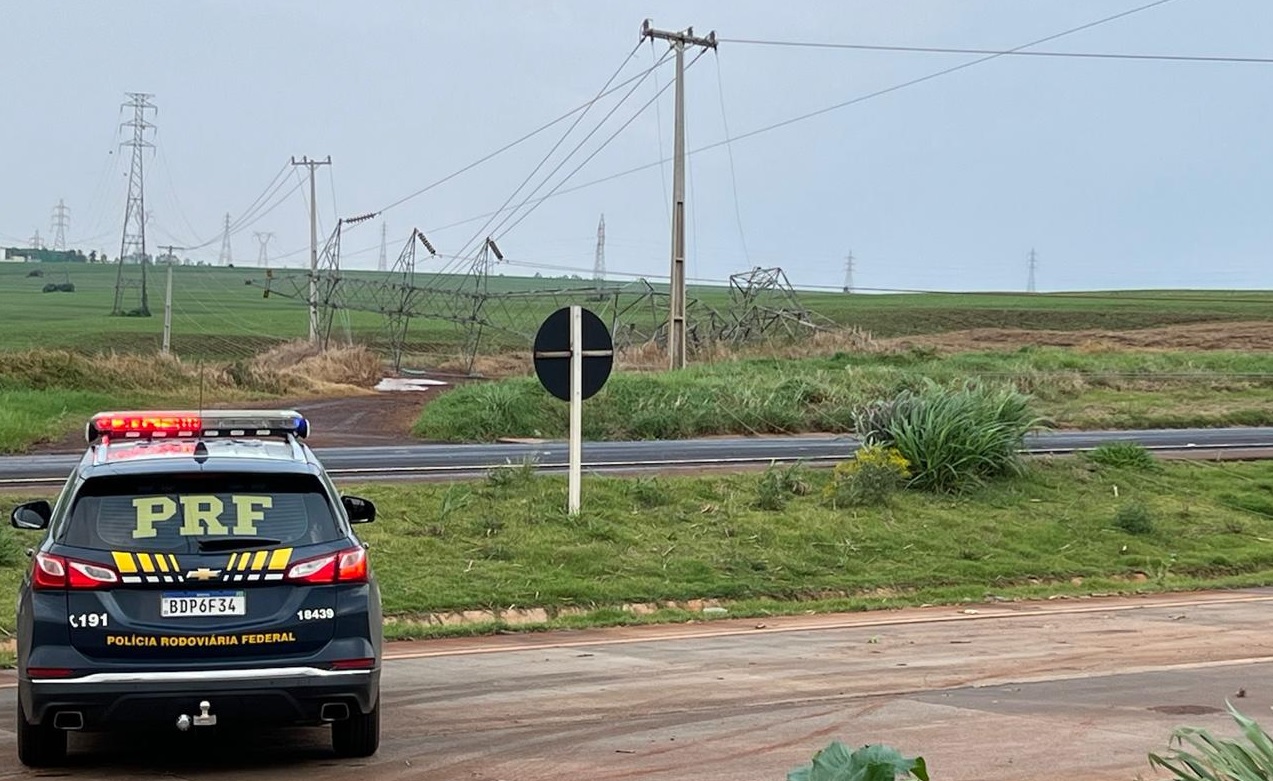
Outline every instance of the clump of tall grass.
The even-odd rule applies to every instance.
[[[1148,756],[1150,766],[1171,772],[1173,781],[1265,781],[1273,777],[1273,741],[1257,722],[1243,715],[1230,704],[1226,703],[1231,716],[1240,727],[1244,740],[1229,740],[1217,738],[1206,730],[1186,727],[1178,729],[1173,733],[1172,742],[1177,744],[1166,757],[1152,753]]]
[[[1103,444],[1092,450],[1086,457],[1092,462],[1104,467],[1138,470],[1152,470],[1158,468],[1158,462],[1152,453],[1139,443],[1131,442],[1114,442]]]
[[[999,387],[970,383],[957,388],[928,383],[921,391],[901,391],[893,398],[857,408],[854,417],[857,434],[867,443],[895,447],[907,461],[911,474],[910,486],[937,491],[956,491],[980,485],[993,478],[1019,474],[1024,466],[1020,456],[1024,436],[1043,422],[1032,411],[1030,397],[1010,387]]]

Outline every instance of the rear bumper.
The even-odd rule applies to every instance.
[[[96,673],[73,679],[20,680],[21,705],[30,724],[53,723],[58,712],[79,712],[86,730],[136,726],[174,726],[179,715],[199,715],[202,700],[210,704],[209,712],[218,717],[218,725],[253,724],[320,724],[322,707],[329,703],[344,703],[349,713],[368,713],[376,705],[379,693],[380,669],[335,671],[309,667],[283,667],[254,670]]]

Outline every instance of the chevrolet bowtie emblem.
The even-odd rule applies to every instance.
[[[190,571],[186,574],[187,579],[194,579],[202,581],[210,580],[220,576],[221,570],[213,570],[206,568],[198,568],[200,569]]]

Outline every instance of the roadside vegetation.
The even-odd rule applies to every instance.
[[[730,617],[852,610],[1063,595],[1273,585],[1273,466],[1266,463],[1164,463],[1156,470],[1110,468],[1079,459],[1033,462],[1024,474],[954,493],[898,488],[885,503],[839,503],[826,494],[834,470],[796,470],[779,479],[760,472],[703,477],[585,478],[582,515],[566,516],[564,479],[538,476],[521,466],[498,470],[488,479],[470,482],[347,486],[347,491],[376,500],[380,517],[364,530],[381,583],[391,638],[491,631],[508,627],[573,627],[703,619],[705,607],[718,606]],[[0,593],[11,593],[29,560],[20,551],[34,540],[7,527],[0,536]],[[1117,518],[1128,501],[1140,503],[1153,522],[1148,530],[1122,528]],[[760,498],[768,481],[784,491],[779,509],[766,509]],[[0,604],[0,627],[13,631],[13,603]],[[481,617],[460,622],[463,611],[485,611]]]
[[[350,348],[317,355],[296,345],[283,345],[251,361],[192,363],[170,357],[123,354],[86,355],[64,350],[36,350],[0,353],[0,453],[20,452],[34,443],[65,436],[68,431],[80,430],[90,414],[106,409],[130,407],[196,406],[201,400],[208,405],[299,395],[351,395],[379,379],[379,358],[363,348]]]
[[[1070,428],[1141,428],[1272,424],[1273,416],[1273,354],[1225,352],[1082,351],[1062,348],[1028,348],[1012,352],[977,352],[946,355],[920,350],[892,353],[858,353],[800,359],[750,359],[695,366],[673,373],[617,372],[602,391],[586,405],[584,436],[591,439],[671,439],[710,435],[854,431],[853,409],[907,391],[918,392],[932,383],[953,387],[970,380],[1027,393],[1036,398],[1040,415],[1055,426]],[[490,441],[502,437],[564,437],[568,426],[568,407],[547,395],[532,377],[520,377],[454,388],[424,409],[414,431],[422,439],[449,441]]]

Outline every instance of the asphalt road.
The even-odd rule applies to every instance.
[[[584,468],[595,472],[739,465],[801,460],[813,462],[839,460],[852,454],[859,442],[851,436],[796,436],[792,437],[730,437],[667,441],[589,442],[583,445]],[[426,444],[406,446],[348,447],[323,448],[315,451],[334,478],[359,480],[474,475],[495,468],[520,464],[532,459],[541,470],[563,470],[569,459],[565,441],[529,443],[471,444]],[[1157,450],[1211,450],[1273,448],[1273,428],[1230,428],[1127,431],[1044,432],[1027,438],[1026,451],[1033,453],[1067,453],[1092,448],[1111,441],[1132,441]],[[0,456],[0,484],[49,483],[65,479],[78,460],[78,455]]]
[[[1273,695],[1273,636],[1266,630],[1273,589],[1222,593],[949,607],[841,616],[819,616],[522,635],[400,644],[388,650],[383,683],[383,738],[380,753],[365,761],[342,761],[331,756],[326,730],[163,733],[145,736],[72,735],[70,766],[57,774],[72,778],[303,779],[317,781],[363,776],[378,779],[547,781],[567,778],[729,781],[780,778],[834,738],[853,745],[881,741],[926,758],[933,777],[945,781],[1130,781],[1150,777],[1146,753],[1166,750],[1170,731],[1185,724],[1234,733],[1224,709],[1226,697],[1250,716],[1267,721]],[[0,778],[33,777],[16,763],[13,733],[0,729]],[[0,713],[12,713],[15,689],[0,682]]]

